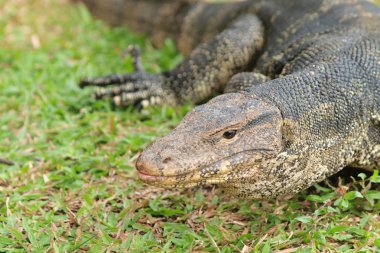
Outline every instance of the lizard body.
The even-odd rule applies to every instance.
[[[199,103],[216,92],[225,92],[206,103],[194,108],[170,134],[153,142],[140,156],[136,164],[142,180],[167,187],[218,184],[241,196],[258,198],[279,196],[300,191],[350,165],[371,169],[378,164],[380,154],[380,9],[368,1],[352,0],[241,1],[232,3],[211,4],[182,1],[176,3],[169,22],[163,22],[159,14],[155,20],[160,20],[160,30],[166,35],[155,38],[172,37],[187,56],[184,62],[170,72],[151,76],[140,69],[135,73],[124,75],[112,75],[97,79],[83,79],[81,86],[121,84],[115,88],[103,88],[96,96],[100,98],[112,97],[117,105],[136,104],[148,105],[161,104],[180,104],[188,100]],[[163,3],[157,13],[170,13],[170,8]],[[130,21],[121,14],[117,23]],[[157,1],[144,1],[158,5]],[[178,21],[170,28],[172,20]],[[97,0],[84,0],[93,3]]]

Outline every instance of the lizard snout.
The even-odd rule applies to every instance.
[[[159,156],[151,153],[143,152],[139,157],[136,163],[136,167],[139,172],[143,174],[155,176],[159,176],[160,172],[161,169],[162,171],[162,166],[160,166],[161,162],[160,161]]]
[[[165,169],[166,165],[170,164],[172,160],[173,159],[169,156],[162,157],[162,156],[154,152],[143,152],[139,157],[136,163],[136,167],[139,173],[139,176],[142,180],[147,181],[156,181],[163,176],[163,170]]]

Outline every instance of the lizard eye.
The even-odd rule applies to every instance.
[[[230,130],[223,133],[223,138],[227,139],[231,139],[235,137],[237,131],[235,130]]]

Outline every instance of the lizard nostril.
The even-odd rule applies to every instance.
[[[146,163],[141,155],[140,155],[137,160],[136,165],[136,167],[138,171],[144,171],[146,166]]]
[[[171,157],[166,157],[165,160],[164,158],[162,162],[165,164],[173,160],[172,159]]]

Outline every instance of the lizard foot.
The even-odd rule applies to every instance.
[[[90,86],[96,86],[100,88],[92,94],[95,99],[111,99],[112,103],[116,106],[122,107],[130,105],[138,107],[145,107],[155,105],[160,105],[164,103],[174,103],[169,99],[175,100],[171,94],[170,89],[165,89],[163,86],[165,82],[164,76],[157,74],[149,74],[144,71],[140,59],[140,52],[138,48],[133,46],[128,48],[128,53],[132,56],[133,62],[134,72],[129,74],[112,74],[96,78],[83,78],[78,85],[82,88]]]

